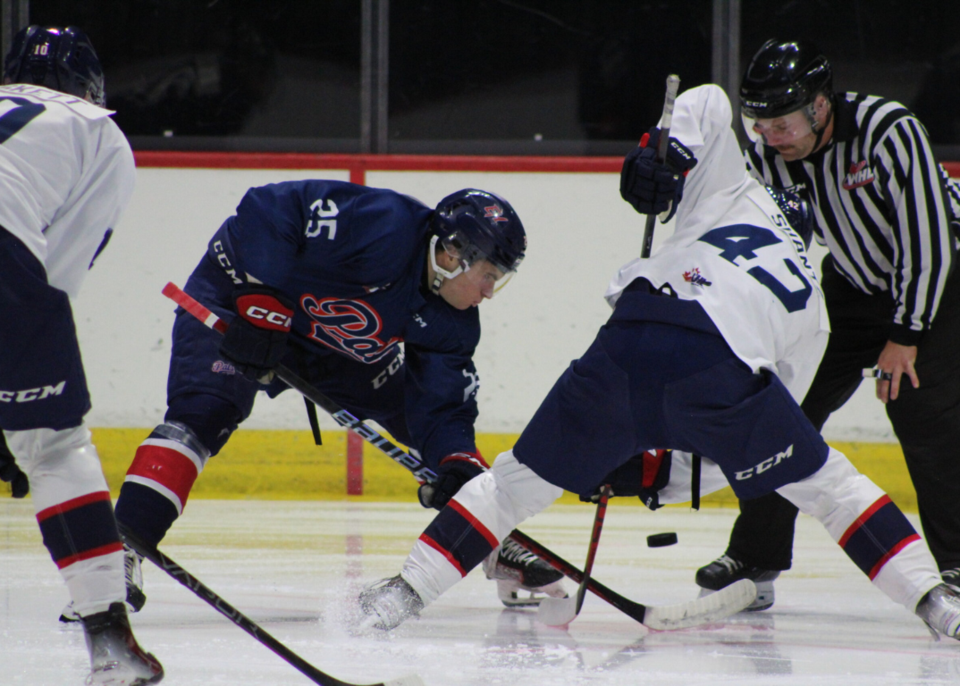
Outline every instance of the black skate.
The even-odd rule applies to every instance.
[[[500,547],[484,560],[482,566],[487,578],[497,581],[498,596],[506,607],[525,607],[538,606],[544,596],[559,598],[569,597],[561,581],[564,575],[508,537],[503,542]],[[520,591],[527,591],[529,596],[521,596]]]
[[[773,581],[780,575],[780,571],[763,569],[756,567],[747,567],[740,561],[725,554],[711,563],[697,570],[695,580],[701,588],[699,598],[720,590],[741,579],[748,579],[753,580],[757,588],[757,596],[753,603],[746,607],[744,611],[760,611],[770,608],[774,603],[775,598]]]
[[[940,574],[944,583],[952,587],[960,593],[960,568],[950,568],[952,569],[943,570]]]
[[[153,655],[143,651],[138,644],[130,627],[125,605],[117,601],[106,611],[81,618],[91,662],[91,672],[85,683],[89,686],[142,686],[159,683],[164,675],[162,666]]]
[[[398,626],[408,618],[417,617],[424,607],[423,601],[413,588],[399,575],[379,581],[365,589],[358,598],[360,608],[364,614],[368,616],[366,621],[362,624],[362,628],[373,628],[388,631]]]
[[[141,610],[146,601],[146,597],[142,590],[143,582],[141,564],[143,558],[139,553],[124,545],[124,572],[126,587],[126,605],[129,612],[135,613]],[[80,617],[71,600],[62,611],[59,621],[63,623],[74,623],[79,621]]]
[[[932,589],[921,599],[916,608],[915,612],[935,634],[940,634],[960,640],[960,593],[950,585],[940,584]]]

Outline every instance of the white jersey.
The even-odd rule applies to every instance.
[[[0,87],[0,225],[21,240],[45,267],[49,283],[75,297],[98,249],[119,219],[133,192],[135,169],[132,152],[126,138],[109,116],[112,112],[75,97],[35,85],[14,84]]]
[[[622,290],[638,277],[644,277],[658,288],[668,285],[681,299],[698,301],[736,355],[755,372],[765,368],[778,376],[799,404],[812,381],[827,343],[829,325],[823,295],[814,269],[799,238],[762,185],[748,174],[731,125],[731,108],[725,92],[712,83],[686,91],[677,98],[671,134],[689,148],[699,161],[686,177],[683,198],[678,207],[675,232],[649,259],[637,259],[622,267],[610,285],[605,298],[614,306]]]

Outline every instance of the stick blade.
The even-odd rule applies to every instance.
[[[383,682],[382,686],[426,686],[425,683],[419,675],[415,674],[411,674],[406,676]]]
[[[720,620],[743,610],[755,600],[757,592],[756,586],[750,579],[742,579],[719,591],[693,601],[676,605],[656,607],[648,607],[644,617],[643,624],[654,630],[672,630],[688,628]]]
[[[576,606],[577,602],[576,597],[559,598],[545,597],[540,602],[538,610],[538,621],[548,626],[564,626],[570,623],[578,614]]]

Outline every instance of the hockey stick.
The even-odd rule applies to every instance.
[[[740,611],[756,598],[756,588],[752,581],[744,580],[750,589],[738,582],[702,599],[679,605],[659,608],[645,606],[627,599],[590,578],[586,588],[640,623],[654,629],[684,628],[716,620]],[[340,425],[352,430],[424,481],[431,483],[436,481],[436,474],[418,459],[402,450],[327,397],[284,365],[279,365],[273,371],[286,383],[332,415]],[[162,289],[164,294],[210,328],[222,333],[227,325],[214,313],[171,282]],[[518,530],[514,530],[509,537],[579,584],[584,578],[581,571]],[[653,624],[645,620],[645,616],[649,617]]]
[[[359,686],[335,678],[311,665],[292,651],[252,620],[239,611],[190,573],[158,549],[141,541],[121,526],[121,533],[124,543],[148,559],[223,615],[299,671],[316,684],[323,686]],[[413,674],[407,676],[370,685],[371,686],[426,686],[418,675]]]
[[[607,507],[607,503],[612,491],[610,485],[605,485],[600,488],[599,498],[585,564],[578,590],[574,599],[568,598],[556,598],[548,597],[543,599],[538,609],[538,617],[541,622],[550,626],[563,626],[570,623],[579,614],[583,604],[594,562]]]
[[[663,163],[666,158],[674,106],[680,81],[677,75],[672,74],[667,77],[665,98],[661,120],[662,124],[656,152],[656,162]],[[650,257],[654,231],[657,215],[651,214],[647,216],[643,238],[641,257],[646,258]]]

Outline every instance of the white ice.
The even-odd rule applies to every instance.
[[[432,516],[415,504],[234,501],[192,501],[160,549],[314,667],[348,683],[369,684],[417,672],[428,686],[556,686],[606,684],[695,685],[744,684],[868,686],[960,683],[960,641],[934,641],[920,620],[875,590],[812,518],[799,518],[794,567],[776,582],[776,603],[770,611],[740,614],[720,624],[674,632],[652,632],[589,594],[581,615],[565,630],[539,625],[532,610],[507,610],[498,602],[494,586],[478,569],[424,611],[422,617],[387,634],[355,635],[351,603],[365,583],[396,574],[409,548]],[[39,686],[81,684],[88,668],[82,631],[56,622],[68,595],[42,544],[29,503],[3,498],[0,509],[0,684]],[[156,567],[144,563],[146,607],[131,620],[140,643],[163,661],[168,686],[263,686],[308,684],[312,682]],[[678,603],[695,597],[694,570],[723,553],[736,511],[668,509],[652,513],[641,507],[610,506],[595,566],[595,577],[624,596],[649,605]],[[520,528],[572,563],[583,565],[594,508],[556,505]],[[666,548],[646,548],[646,534],[677,531],[680,544]]]

